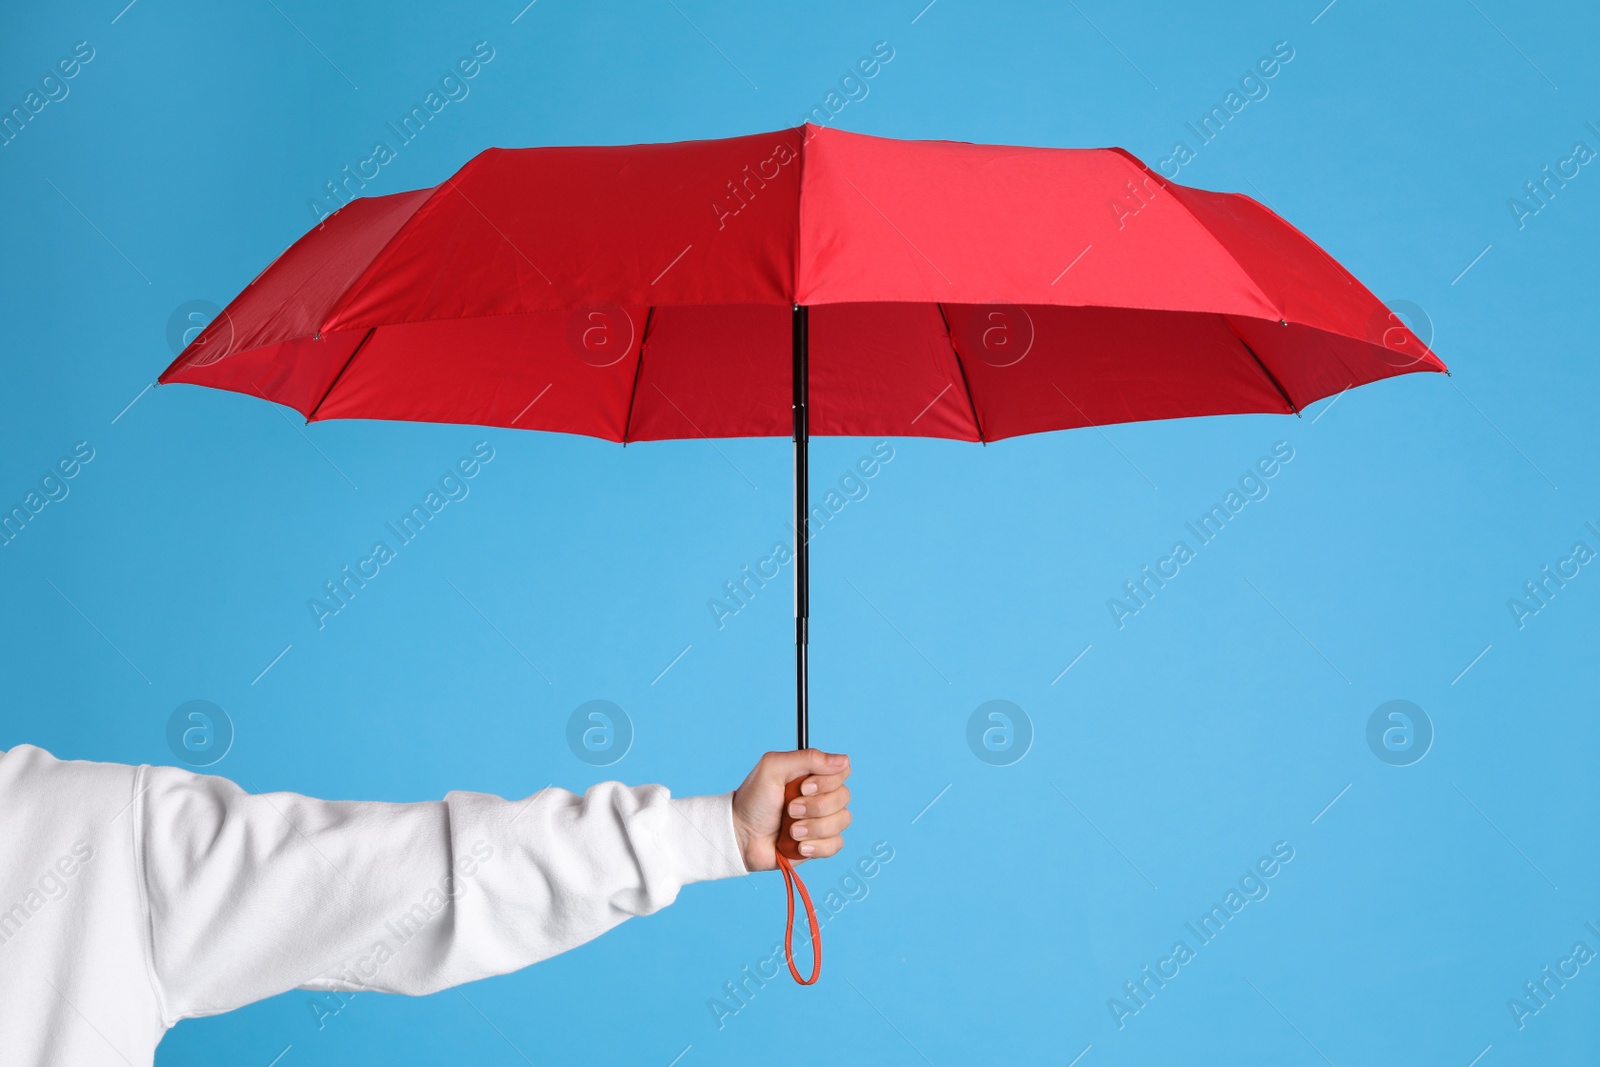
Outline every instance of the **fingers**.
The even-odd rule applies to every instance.
[[[841,782],[849,772],[849,760],[847,755],[826,753],[816,749],[806,749],[797,751],[769,752],[761,759],[763,771],[781,784],[808,776],[826,775],[838,777]]]
[[[851,795],[847,786],[839,785],[836,789],[794,799],[789,805],[788,813],[792,819],[814,818],[832,814],[848,807]]]
[[[838,853],[844,845],[843,837],[837,837],[818,839],[814,841],[809,838],[799,844],[799,850],[804,859],[820,859],[830,857]]]
[[[843,783],[850,776],[848,767],[843,774],[821,775],[813,775],[802,780],[800,792],[802,796],[811,796],[835,791],[843,787]]]
[[[791,823],[788,832],[796,841],[819,841],[839,837],[852,821],[852,816],[848,809],[843,809],[830,814],[814,818],[799,819]]]

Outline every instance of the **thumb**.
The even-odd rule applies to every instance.
[[[800,750],[768,753],[763,762],[763,771],[770,781],[780,786],[809,775],[842,774],[849,768],[848,755],[829,753],[813,748]]]

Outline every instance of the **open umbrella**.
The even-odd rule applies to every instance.
[[[794,447],[797,746],[808,746],[808,552],[807,440],[812,434],[940,437],[986,442],[1028,433],[1141,420],[1252,412],[1296,413],[1311,402],[1384,377],[1446,367],[1406,325],[1318,246],[1252,198],[1175,185],[1121,149],[1058,149],[892,140],[808,125],[767,134],[667,144],[485,150],[437,187],[349,201],[276,259],[199,334],[159,378],[248,393],[295,408],[309,420],[360,418],[461,423],[585,434],[615,441],[789,435]],[[794,842],[781,833],[780,868],[793,881]]]

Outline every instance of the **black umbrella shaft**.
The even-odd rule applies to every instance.
[[[809,748],[808,729],[808,616],[809,612],[808,525],[808,356],[807,307],[796,305],[793,310],[792,330],[793,374],[792,396],[795,506],[794,512],[795,549],[796,692],[797,749]]]

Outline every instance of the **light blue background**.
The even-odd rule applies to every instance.
[[[0,746],[31,741],[66,757],[172,763],[164,724],[181,701],[211,699],[231,713],[238,739],[217,770],[255,789],[406,801],[466,788],[520,796],[553,782],[576,790],[608,774],[690,793],[729,790],[760,751],[791,744],[790,603],[781,581],[718,632],[705,602],[782,534],[789,510],[789,444],[770,439],[616,446],[584,439],[463,427],[302,421],[254,399],[179,386],[140,393],[169,361],[168,316],[190,299],[225,303],[314,221],[307,203],[480,40],[496,57],[369,188],[374,194],[436,184],[482,147],[687,139],[793,126],[880,39],[896,54],[836,123],[863,133],[1056,146],[1122,145],[1154,164],[1280,40],[1295,56],[1179,179],[1263,198],[1387,299],[1420,306],[1455,378],[1421,374],[1364,388],[1305,413],[1114,427],[973,446],[912,440],[814,545],[814,741],[854,755],[857,818],[842,859],[806,867],[819,893],[882,840],[895,857],[829,925],[820,987],[772,982],[719,1031],[707,1003],[782,930],[777,877],[690,887],[672,909],[525,972],[419,1000],[363,994],[319,1030],[303,993],[176,1028],[158,1063],[320,1064],[719,1063],[1208,1063],[1579,1064],[1600,1060],[1600,964],[1590,964],[1519,1031],[1506,1002],[1600,923],[1595,649],[1600,570],[1589,566],[1519,631],[1506,601],[1600,522],[1594,413],[1600,170],[1588,165],[1520,230],[1506,202],[1581,139],[1600,150],[1595,13],[1571,2],[1526,11],[1503,0],[1203,5],[828,3],[786,8],[674,0],[621,4],[371,4],[75,2],[10,6],[0,20],[0,105],[10,109],[80,39],[97,55],[1,156],[0,499],[9,507],[81,439],[97,456],[0,557]],[[498,454],[457,502],[320,633],[304,602],[481,438]],[[1295,458],[1200,557],[1119,632],[1105,603],[1280,440]],[[1295,852],[1258,901],[1119,1030],[1107,1004],[1278,841]],[[564,745],[566,716],[590,698],[627,708],[638,738],[614,769],[587,768]],[[1017,702],[1037,733],[1021,763],[989,767],[966,748],[967,716],[991,698]],[[1417,702],[1438,734],[1424,760],[1394,768],[1367,748],[1367,717],[1391,698]],[[817,492],[872,444],[826,438],[812,446]]]

